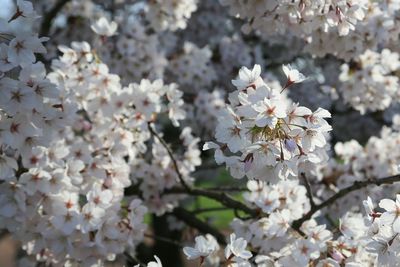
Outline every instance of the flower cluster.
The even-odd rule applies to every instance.
[[[168,29],[174,31],[186,28],[187,24],[187,20],[191,17],[191,15],[197,8],[197,0],[155,0],[148,3],[148,7],[147,19],[151,22],[152,26],[155,30],[164,30]]]
[[[366,251],[373,255],[376,260],[375,262],[377,266],[398,266],[398,259],[400,251],[400,240],[399,236],[400,230],[400,220],[399,216],[400,204],[400,195],[396,195],[396,200],[394,201],[390,199],[382,199],[379,203],[379,208],[383,210],[381,212],[377,211],[370,197],[363,202],[366,210],[368,222],[368,228],[365,232],[366,247]]]
[[[212,266],[218,266],[219,264],[223,264],[227,266],[236,266],[251,267],[250,263],[248,260],[252,257],[252,253],[246,249],[247,245],[247,241],[240,237],[238,239],[234,233],[230,235],[229,242],[225,249],[225,261],[221,263],[217,253],[220,248],[217,242],[213,236],[208,234],[204,237],[205,236],[199,236],[195,238],[195,247],[184,247],[183,251],[189,260],[200,259],[200,265],[202,265],[205,261]]]
[[[183,53],[179,55],[175,58],[171,60],[170,71],[172,72],[173,76],[182,86],[184,91],[187,92],[196,91],[210,86],[213,81],[217,78],[215,71],[210,64],[212,53],[208,47],[199,48],[194,43],[186,42],[183,47]]]
[[[124,84],[134,81],[139,82],[142,78],[153,79],[151,80],[163,78],[163,74],[167,64],[165,53],[162,48],[162,44],[160,38],[155,34],[149,32],[148,28],[144,25],[142,21],[137,18],[137,13],[128,10],[119,18],[118,22],[121,26],[129,23],[130,27],[120,27],[119,33],[115,41],[109,40],[103,41],[100,35],[100,43],[95,46],[96,50],[110,67],[114,71],[120,76]]]
[[[307,167],[308,163],[314,164],[321,163],[324,159],[326,141],[325,134],[332,129],[324,118],[330,118],[330,113],[321,108],[313,112],[308,108],[286,102],[281,92],[295,83],[302,82],[305,78],[299,71],[288,66],[283,67],[287,80],[285,86],[278,90],[269,87],[260,77],[261,69],[259,65],[255,65],[251,71],[244,66],[239,72],[238,79],[231,81],[238,89],[229,96],[230,104],[222,111],[218,118],[215,137],[218,144],[211,142],[205,144],[204,149],[216,148],[215,157],[217,164],[225,163],[233,177],[240,178],[246,175],[248,178],[269,181],[275,181],[297,176],[300,168]]]
[[[379,53],[367,50],[350,64],[343,64],[341,68],[342,71],[338,79],[343,83],[340,89],[345,101],[362,113],[368,111],[385,110],[392,102],[399,102],[399,96],[398,89],[399,83],[399,79],[396,73],[400,68],[399,54],[386,49]]]
[[[64,47],[59,48],[64,52],[63,57],[53,63],[54,72],[47,76],[42,63],[26,64],[21,71],[20,80],[15,82],[15,93],[9,94],[25,108],[18,106],[18,113],[2,118],[1,123],[7,123],[7,117],[11,119],[9,126],[10,134],[5,133],[2,142],[4,177],[2,177],[0,206],[7,207],[0,212],[0,220],[7,230],[17,234],[18,238],[26,245],[26,253],[36,255],[38,260],[63,264],[67,261],[79,262],[83,265],[99,264],[106,259],[113,259],[115,255],[123,252],[128,245],[132,247],[142,239],[144,229],[143,218],[147,210],[137,198],[123,204],[124,189],[131,184],[129,177],[129,167],[124,159],[128,154],[129,136],[126,130],[118,126],[115,110],[119,103],[117,99],[108,106],[105,102],[107,95],[120,90],[117,76],[109,74],[106,65],[99,63],[86,66],[93,58],[88,43],[73,43],[75,50]],[[29,57],[29,34],[17,42],[21,57]],[[5,76],[1,81],[10,85],[12,80]],[[103,128],[106,123],[111,128]]]
[[[206,136],[211,137],[217,124],[217,116],[220,111],[225,107],[225,99],[226,93],[220,89],[216,89],[211,92],[204,91],[200,91],[196,96],[192,104],[186,104],[186,108],[188,115],[186,122],[191,126],[198,136],[204,137]]]
[[[159,129],[154,123],[163,116],[169,118],[174,126],[179,126],[179,121],[185,118],[186,113],[183,109],[182,93],[177,88],[177,84],[164,85],[162,80],[151,81],[144,79],[138,84],[134,83],[122,88],[119,82],[119,76],[108,73],[108,67],[94,58],[97,56],[92,52],[88,43],[73,43],[72,48],[62,47],[63,57],[59,60],[53,62],[53,68],[58,71],[50,74],[53,80],[61,87],[74,89],[76,93],[76,101],[79,105],[79,110],[84,110],[74,124],[74,130],[88,135],[77,147],[79,154],[90,154],[92,149],[98,150],[97,155],[109,151],[116,155],[125,166],[119,166],[118,172],[125,171],[123,187],[129,186],[132,178],[135,183],[140,183],[141,196],[146,200],[147,205],[152,212],[163,213],[167,210],[172,208],[179,198],[173,195],[160,197],[160,193],[178,183],[178,179],[175,168],[167,149],[160,141]],[[184,128],[181,134],[181,138],[184,148],[181,156],[176,155],[178,167],[181,174],[187,182],[193,181],[190,174],[200,162],[197,144],[199,140],[191,135],[191,128]],[[84,142],[91,144],[88,151],[81,152]],[[153,142],[150,151],[147,142],[152,138]],[[153,156],[148,160],[149,152]],[[99,161],[95,166],[102,166]]]
[[[386,177],[398,174],[398,167],[400,163],[400,155],[396,151],[392,151],[393,147],[397,147],[400,142],[399,123],[399,117],[395,116],[392,128],[387,127],[383,128],[379,137],[372,136],[363,147],[357,140],[352,140],[345,142],[338,142],[334,147],[334,151],[337,158],[329,160],[328,164],[320,166],[314,177],[315,181],[315,189],[318,193],[317,196],[325,199],[327,195],[331,195],[339,190],[347,187],[358,181],[365,181],[382,177]],[[396,192],[399,188],[396,184],[390,186],[374,187],[366,187],[350,194],[345,198],[331,206],[331,210],[335,210],[336,214],[343,214],[349,210],[359,209],[364,196],[368,195],[375,199],[381,198],[388,194]]]
[[[399,1],[361,1],[364,3],[365,17],[355,25],[355,29],[346,36],[338,38],[336,33],[327,33],[319,31],[315,31],[307,41],[306,51],[318,56],[324,57],[327,54],[332,54],[339,58],[349,61],[355,56],[362,54],[366,49],[376,50],[383,46],[395,46],[398,40],[399,30],[399,20],[397,14],[400,9]]]
[[[134,248],[142,239],[146,227],[143,221],[147,209],[139,199],[124,196],[127,187],[140,182],[142,196],[152,212],[162,213],[180,198],[169,196],[161,201],[156,195],[179,182],[171,158],[159,137],[156,121],[165,115],[174,126],[179,126],[179,121],[185,118],[182,96],[176,84],[164,85],[161,80],[151,81],[143,80],[138,84],[130,84],[126,87],[121,86],[119,76],[110,73],[108,68],[86,42],[74,42],[71,47],[59,46],[63,55],[52,62],[53,72],[47,75],[43,63],[36,62],[35,53],[44,53],[43,40],[30,32],[12,31],[10,26],[0,34],[7,41],[1,44],[2,67],[1,88],[1,175],[0,220],[2,225],[24,243],[26,252],[30,255],[36,255],[37,260],[55,264],[76,263],[85,266],[101,266],[104,260],[112,260],[128,247]],[[182,151],[182,158],[177,161],[181,174],[188,183],[193,179],[188,176],[200,162],[197,138],[192,137],[190,128],[184,128],[180,137],[186,149]],[[19,1],[16,12],[9,24],[22,19],[26,20],[31,16],[36,17],[29,2]],[[106,23],[99,21],[92,28],[102,36],[109,36]],[[139,165],[150,152],[152,156],[152,163]],[[152,171],[158,181],[145,179]],[[148,152],[148,143],[153,134],[152,150]],[[131,171],[141,169],[142,173],[136,172],[135,177],[131,177]],[[160,166],[164,166],[165,176],[160,176]]]
[[[247,32],[253,29],[261,31],[268,34],[283,33],[289,32],[298,36],[307,35],[315,31],[328,32],[333,28],[338,32],[340,36],[344,36],[354,29],[357,22],[364,19],[364,9],[368,1],[339,0],[319,1],[305,1],[301,0],[291,1],[273,1],[269,0],[245,2],[236,0],[219,0],[223,5],[228,6],[232,15],[239,15],[240,18],[247,20],[247,24],[242,27]]]

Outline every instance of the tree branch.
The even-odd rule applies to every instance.
[[[148,128],[150,132],[155,138],[159,140],[159,141],[164,147],[166,149],[169,156],[172,162],[181,184],[182,184],[186,191],[190,192],[190,190],[191,190],[189,186],[185,181],[183,177],[183,176],[179,170],[179,168],[176,160],[174,156],[172,151],[168,145],[164,140],[164,139],[160,137],[152,127],[150,123],[148,124]]]
[[[44,16],[40,27],[39,36],[47,36],[49,33],[51,26],[51,24],[53,20],[61,10],[64,6],[66,4],[71,0],[58,0],[56,3]]]
[[[304,184],[306,188],[307,192],[307,196],[308,196],[311,208],[311,209],[315,208],[316,205],[313,198],[313,195],[310,183],[308,179],[305,174],[305,173],[302,172],[300,175],[304,182]]]
[[[218,201],[227,207],[233,208],[234,209],[243,211],[252,216],[255,217],[259,215],[259,212],[250,208],[241,202],[235,200],[223,192],[218,192],[210,191],[202,189],[191,188],[185,181],[183,176],[179,170],[178,164],[171,149],[170,148],[163,138],[160,137],[153,128],[149,122],[148,127],[151,134],[163,145],[167,152],[172,162],[180,182],[184,188],[176,188],[172,190],[167,190],[163,192],[168,193],[186,193],[190,195],[199,196],[204,196]]]
[[[171,188],[173,189],[166,190],[165,193],[170,194],[175,194],[186,193],[190,195],[197,196],[202,196],[210,198],[219,202],[225,206],[233,209],[242,211],[252,216],[253,217],[257,217],[262,213],[257,209],[253,209],[249,207],[243,203],[232,198],[230,196],[223,192],[218,192],[197,188],[191,188],[189,192],[187,192],[181,188]]]
[[[166,237],[153,235],[151,234],[145,233],[144,236],[151,239],[155,239],[154,240],[166,243],[173,245],[177,247],[182,248],[183,246],[182,244],[175,240],[170,239]]]
[[[220,244],[226,245],[225,235],[221,233],[216,229],[204,222],[199,219],[190,212],[183,208],[177,207],[172,212],[173,215],[180,220],[186,223],[187,225],[192,227],[198,229],[201,233],[206,234],[208,233],[214,236]]]
[[[222,211],[230,209],[226,207],[212,207],[208,208],[203,208],[197,209],[191,212],[195,214],[204,213],[219,211]]]
[[[370,179],[363,181],[355,181],[351,186],[344,188],[337,192],[337,193],[321,203],[316,205],[307,213],[301,218],[297,220],[292,223],[292,228],[299,230],[301,226],[304,222],[308,220],[318,211],[332,204],[337,200],[343,197],[352,192],[366,187],[370,185],[380,186],[387,184],[392,184],[400,181],[400,174],[398,175],[390,176],[385,178],[375,179]]]

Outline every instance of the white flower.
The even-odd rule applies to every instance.
[[[367,200],[364,200],[363,203],[364,208],[367,214],[370,219],[373,219],[373,215],[375,214],[374,207],[374,205],[371,198],[368,195]]]
[[[86,196],[88,201],[99,207],[104,208],[106,208],[112,205],[112,203],[113,195],[111,190],[102,188],[102,185],[98,184],[95,184],[92,189],[88,192]]]
[[[397,266],[398,258],[398,250],[399,242],[396,236],[386,236],[390,233],[385,233],[384,236],[379,236],[373,237],[371,241],[366,244],[366,250],[371,253],[377,255],[376,266]]]
[[[34,62],[36,58],[34,54],[36,52],[40,52],[42,53],[46,51],[41,42],[47,40],[43,38],[39,39],[37,37],[21,34],[12,39],[9,44],[8,57],[9,61],[14,64],[18,64],[22,66],[26,66]]]
[[[289,224],[291,220],[291,214],[289,210],[285,209],[281,211],[277,211],[270,214],[269,219],[270,221],[268,229],[268,234],[277,236],[278,237],[283,236],[286,234],[287,230],[290,226]]]
[[[282,68],[287,78],[287,84],[285,85],[285,89],[286,88],[292,84],[295,83],[300,83],[307,79],[306,78],[306,77],[296,69],[292,68],[291,65],[287,64],[289,65],[283,65]]]
[[[162,267],[162,264],[159,258],[155,255],[154,254],[154,259],[155,257],[156,261],[149,262],[147,265],[147,267]]]
[[[300,266],[307,266],[310,260],[311,259],[315,259],[319,257],[320,256],[319,247],[315,244],[305,239],[301,239],[296,241],[294,250],[292,253],[292,257],[296,262],[300,264]]]
[[[7,180],[11,179],[14,175],[16,170],[18,169],[18,165],[16,160],[14,158],[6,156],[7,155],[1,154],[0,155],[0,180]]]
[[[36,19],[34,18],[39,18],[36,13],[31,2],[30,1],[18,0],[17,1],[16,10],[13,16],[10,18],[9,22],[18,18],[21,17],[27,18],[31,18]]]
[[[14,68],[17,64],[10,61],[8,57],[8,47],[5,43],[1,43],[0,46],[0,72],[6,72]],[[1,76],[0,78],[2,78]]]
[[[116,34],[117,27],[118,27],[117,23],[113,21],[109,22],[105,17],[101,17],[101,18],[91,25],[91,29],[96,33],[101,36],[105,36],[108,37],[112,36]]]
[[[230,241],[228,245],[226,246],[225,251],[225,255],[226,259],[230,259],[234,256],[234,259],[238,258],[242,260],[247,260],[252,257],[252,253],[250,251],[246,250],[247,245],[247,241],[242,238],[236,238],[236,236],[233,232],[230,236]]]
[[[31,169],[27,172],[21,175],[20,182],[26,186],[24,188],[28,195],[32,195],[36,193],[36,192],[40,192],[46,194],[48,194],[50,189],[50,179],[51,177],[49,173],[43,170],[39,169]]]
[[[263,101],[253,106],[254,110],[255,110],[260,113],[256,116],[255,123],[258,127],[263,127],[268,126],[269,128],[273,128],[275,127],[277,123],[279,118],[283,118],[286,117],[286,113],[284,107],[279,103],[275,101],[265,98]]]
[[[261,208],[265,213],[272,213],[275,209],[279,207],[280,203],[279,199],[280,195],[278,191],[274,190],[270,190],[264,189],[261,193],[259,197],[255,202],[257,206]]]
[[[308,125],[309,127],[304,131],[302,141],[302,146],[305,151],[311,151],[315,149],[316,147],[320,147],[321,148],[325,146],[326,142],[326,141],[325,137],[323,133],[331,130],[331,128],[328,124],[326,127],[320,127],[316,128],[312,125]]]
[[[215,136],[216,136],[217,141],[227,145],[232,152],[234,153],[240,150],[244,145],[244,140],[243,138],[245,134],[246,130],[241,128],[241,122],[236,120],[229,115],[221,118],[220,122],[217,127]]]
[[[250,70],[246,67],[242,67],[239,71],[239,75],[238,79],[234,80],[232,80],[232,84],[236,86],[239,90],[245,89],[249,87],[251,87],[255,88],[262,83],[262,80],[260,76],[261,72],[261,68],[260,65],[256,64],[253,68],[254,69]]]
[[[81,224],[80,222],[81,229],[83,233],[87,233],[91,231],[99,229],[104,218],[103,218],[105,214],[106,214],[104,209],[100,208],[96,205],[93,203],[87,203],[87,204],[83,206],[81,214]]]
[[[385,225],[392,225],[393,229],[394,232],[399,233],[400,233],[400,194],[396,194],[396,201],[394,201],[390,199],[382,199],[379,203],[379,207],[385,209],[385,212],[381,215],[380,220],[381,223]]]
[[[195,239],[195,247],[185,247],[184,246],[183,251],[189,260],[191,260],[199,258],[203,261],[205,257],[207,257],[211,254],[215,252],[219,249],[219,246],[217,242],[213,236],[209,234],[205,235],[207,236],[197,236]]]

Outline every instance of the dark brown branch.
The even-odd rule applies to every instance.
[[[396,175],[388,177],[379,179],[370,179],[363,181],[358,181],[354,182],[351,186],[342,189],[334,195],[329,198],[321,203],[316,205],[307,213],[301,218],[297,220],[292,223],[292,228],[298,230],[304,222],[308,220],[318,211],[332,204],[337,200],[343,197],[352,192],[366,187],[370,185],[380,186],[387,184],[392,184],[400,181],[400,175]]]
[[[123,255],[125,256],[127,263],[127,264],[131,265],[135,265],[135,267],[137,263],[138,264],[143,267],[148,266],[142,262],[141,262],[135,257],[131,255],[126,251],[125,251]]]
[[[195,214],[204,213],[219,211],[223,211],[228,210],[230,209],[226,207],[212,207],[208,208],[203,208],[197,209],[191,212]]]
[[[178,164],[176,160],[172,151],[168,145],[164,140],[164,139],[159,136],[149,123],[148,128],[151,134],[163,145],[167,152],[172,162],[176,172],[179,180],[183,187],[182,189],[176,188],[173,190],[166,190],[165,193],[186,193],[189,195],[200,196],[204,196],[218,201],[227,207],[228,207],[245,212],[250,215],[254,217],[258,216],[259,212],[250,208],[241,202],[235,200],[223,192],[217,192],[201,189],[191,188],[185,181],[183,176],[179,170]]]
[[[311,187],[310,183],[308,179],[305,174],[305,173],[302,172],[300,175],[304,182],[304,185],[307,191],[307,196],[308,196],[311,208],[311,209],[315,208],[316,204],[315,204]]]
[[[71,0],[58,0],[56,3],[44,16],[40,27],[39,36],[43,37],[44,36],[48,36],[51,26],[53,20],[61,10],[64,6],[66,4]]]
[[[216,229],[199,219],[190,212],[185,209],[178,207],[174,209],[172,213],[175,217],[184,222],[189,226],[195,228],[201,232],[201,233],[206,234],[208,233],[214,236],[220,244],[226,245],[226,241],[225,236]]]
[[[232,186],[219,186],[217,187],[210,187],[204,188],[205,190],[221,192],[240,192],[247,191],[249,190],[245,187],[241,187],[237,186],[238,187]]]
[[[190,191],[188,192],[182,188],[173,188],[169,190],[164,191],[166,192],[164,193],[170,193],[175,194],[186,193],[193,196],[202,196],[210,198],[219,202],[225,206],[233,209],[242,211],[253,217],[257,217],[260,215],[260,211],[257,209],[253,209],[249,207],[243,203],[232,198],[227,194],[223,192],[219,192],[208,190],[197,188],[190,188]]]
[[[162,242],[170,244],[176,246],[180,248],[184,247],[183,246],[182,244],[175,240],[170,239],[165,237],[152,235],[152,234],[145,233],[144,236],[151,239]]]
[[[159,141],[164,147],[166,149],[169,156],[172,162],[176,172],[178,176],[178,178],[180,182],[185,189],[186,191],[190,192],[190,190],[191,190],[189,186],[185,181],[183,177],[183,176],[179,170],[179,168],[176,160],[174,156],[172,151],[168,145],[164,140],[164,139],[159,136],[150,124],[149,123],[148,128],[150,132],[155,138],[159,140]]]

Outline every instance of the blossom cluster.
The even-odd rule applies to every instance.
[[[149,2],[147,15],[152,24],[152,27],[157,30],[163,30],[168,29],[174,31],[186,28],[187,24],[187,20],[191,17],[191,15],[197,8],[197,0],[156,0]]]
[[[4,60],[12,64],[14,56],[20,63],[21,70],[17,81],[5,75],[1,80],[2,90],[7,97],[2,108],[2,162],[1,207],[0,220],[7,230],[15,234],[25,245],[27,254],[37,255],[37,260],[62,264],[67,261],[80,262],[84,265],[99,263],[106,259],[113,259],[115,255],[123,252],[128,245],[133,246],[142,239],[144,229],[143,218],[147,210],[137,198],[123,205],[124,188],[130,185],[129,174],[129,167],[122,158],[128,154],[122,137],[119,144],[112,136],[124,136],[124,131],[116,126],[101,130],[105,123],[112,123],[113,113],[109,111],[114,107],[101,106],[101,97],[96,104],[89,100],[105,92],[105,85],[112,92],[113,88],[118,91],[118,78],[108,73],[107,66],[100,64],[88,68],[86,73],[81,72],[80,64],[84,64],[93,59],[88,43],[73,43],[75,50],[64,47],[59,48],[64,52],[62,59],[53,63],[53,68],[57,70],[47,76],[43,63],[35,63],[34,53],[45,52],[38,37],[25,32],[10,32],[6,34],[13,37],[6,46],[3,42]],[[21,0],[18,7],[23,11],[29,3]],[[29,14],[21,13],[25,20]],[[95,107],[96,112],[90,112]]]
[[[229,13],[247,21],[242,27],[243,32],[248,33],[253,30],[267,36],[285,36],[284,41],[291,41],[293,35],[304,40],[301,45],[307,52],[321,57],[327,54],[332,54],[347,61],[353,56],[358,55],[367,49],[376,49],[380,45],[395,44],[399,34],[397,13],[400,7],[398,1],[370,1],[366,0],[358,1],[347,0],[309,1],[298,0],[294,1],[273,1],[267,0],[257,1],[220,0],[221,4],[229,8]]]
[[[364,6],[365,14],[364,19],[356,24],[354,30],[349,32],[348,36],[337,38],[336,33],[326,33],[319,31],[314,32],[310,40],[307,41],[306,51],[321,57],[331,53],[342,60],[349,61],[354,57],[360,55],[367,49],[376,50],[382,47],[395,47],[398,40],[399,30],[398,26],[400,21],[397,15],[400,9],[399,1],[395,1],[367,1]]]
[[[204,149],[215,149],[215,159],[218,164],[225,164],[234,178],[241,178],[246,175],[250,179],[255,179],[267,181],[276,181],[289,178],[296,177],[303,168],[308,169],[310,165],[321,163],[325,158],[326,135],[331,129],[325,118],[330,118],[330,113],[326,110],[320,108],[314,112],[307,108],[295,103],[288,102],[282,94],[282,91],[296,83],[302,82],[305,78],[299,71],[288,66],[284,66],[283,69],[287,77],[287,83],[279,90],[269,87],[260,76],[261,70],[260,65],[255,65],[253,69],[241,68],[238,79],[231,81],[238,89],[229,95],[230,102],[219,116],[215,136],[217,143],[210,142],[205,144]]]
[[[338,142],[333,148],[337,159],[330,159],[327,164],[320,166],[315,175],[315,189],[318,197],[325,197],[333,194],[339,190],[351,186],[354,182],[365,181],[382,177],[386,177],[398,174],[398,167],[400,164],[400,155],[395,151],[391,151],[400,143],[399,122],[399,117],[395,116],[392,128],[384,127],[381,131],[380,136],[373,136],[369,138],[365,145],[361,145],[358,141],[352,140],[345,142]],[[379,199],[389,194],[393,194],[398,190],[399,186],[395,184],[390,186],[374,187],[366,187],[350,194],[345,198],[332,205],[330,209],[335,211],[338,214],[343,214],[349,210],[359,210],[362,201],[367,195],[375,199]]]
[[[349,31],[354,30],[357,23],[365,18],[364,9],[368,1],[337,0],[321,1],[271,1],[269,0],[244,2],[236,0],[220,0],[222,4],[228,6],[232,15],[238,14],[241,18],[249,21],[242,27],[246,32],[252,29],[256,29],[269,34],[289,32],[296,35],[307,35],[315,31],[327,32],[334,27],[341,36],[347,35]]]
[[[340,89],[344,99],[353,107],[363,113],[370,111],[383,110],[389,107],[392,102],[399,102],[399,96],[398,90],[399,78],[396,73],[400,68],[399,54],[384,48],[381,53],[378,53],[367,49],[363,54],[359,56],[350,64],[344,64],[340,67],[342,71],[339,77],[340,81],[343,83]]]
[[[162,214],[167,207],[171,208],[178,198],[170,195],[161,200],[158,196],[163,190],[178,183],[173,163],[164,146],[153,136],[151,153],[147,145],[153,134],[160,130],[156,123],[164,115],[176,127],[185,116],[182,95],[176,84],[164,85],[161,80],[150,81],[144,79],[138,84],[134,83],[122,88],[119,76],[110,73],[108,68],[86,42],[73,42],[71,47],[59,46],[62,56],[52,62],[52,72],[47,75],[44,65],[36,61],[35,53],[46,53],[42,43],[45,39],[29,32],[13,31],[10,26],[1,33],[7,41],[1,44],[2,66],[1,88],[2,93],[1,110],[1,175],[0,218],[1,224],[23,242],[28,255],[36,255],[37,260],[62,265],[67,262],[100,267],[105,260],[112,260],[128,247],[133,249],[142,239],[146,227],[143,221],[147,209],[137,197],[124,197],[124,191],[134,183],[140,183],[142,197],[151,211]],[[190,128],[184,128],[181,135],[182,141],[186,148],[182,152],[182,158],[177,163],[185,180],[192,181],[189,175],[200,162],[197,144],[199,140],[192,136]],[[4,25],[12,24],[16,20],[36,18],[30,2],[19,1],[15,17]],[[108,23],[103,21],[92,27],[101,36],[110,35]],[[145,165],[145,158],[150,152],[153,160]],[[159,176],[162,165],[165,172],[165,176]],[[153,171],[156,180],[147,179]],[[19,72],[15,79],[14,69]]]

